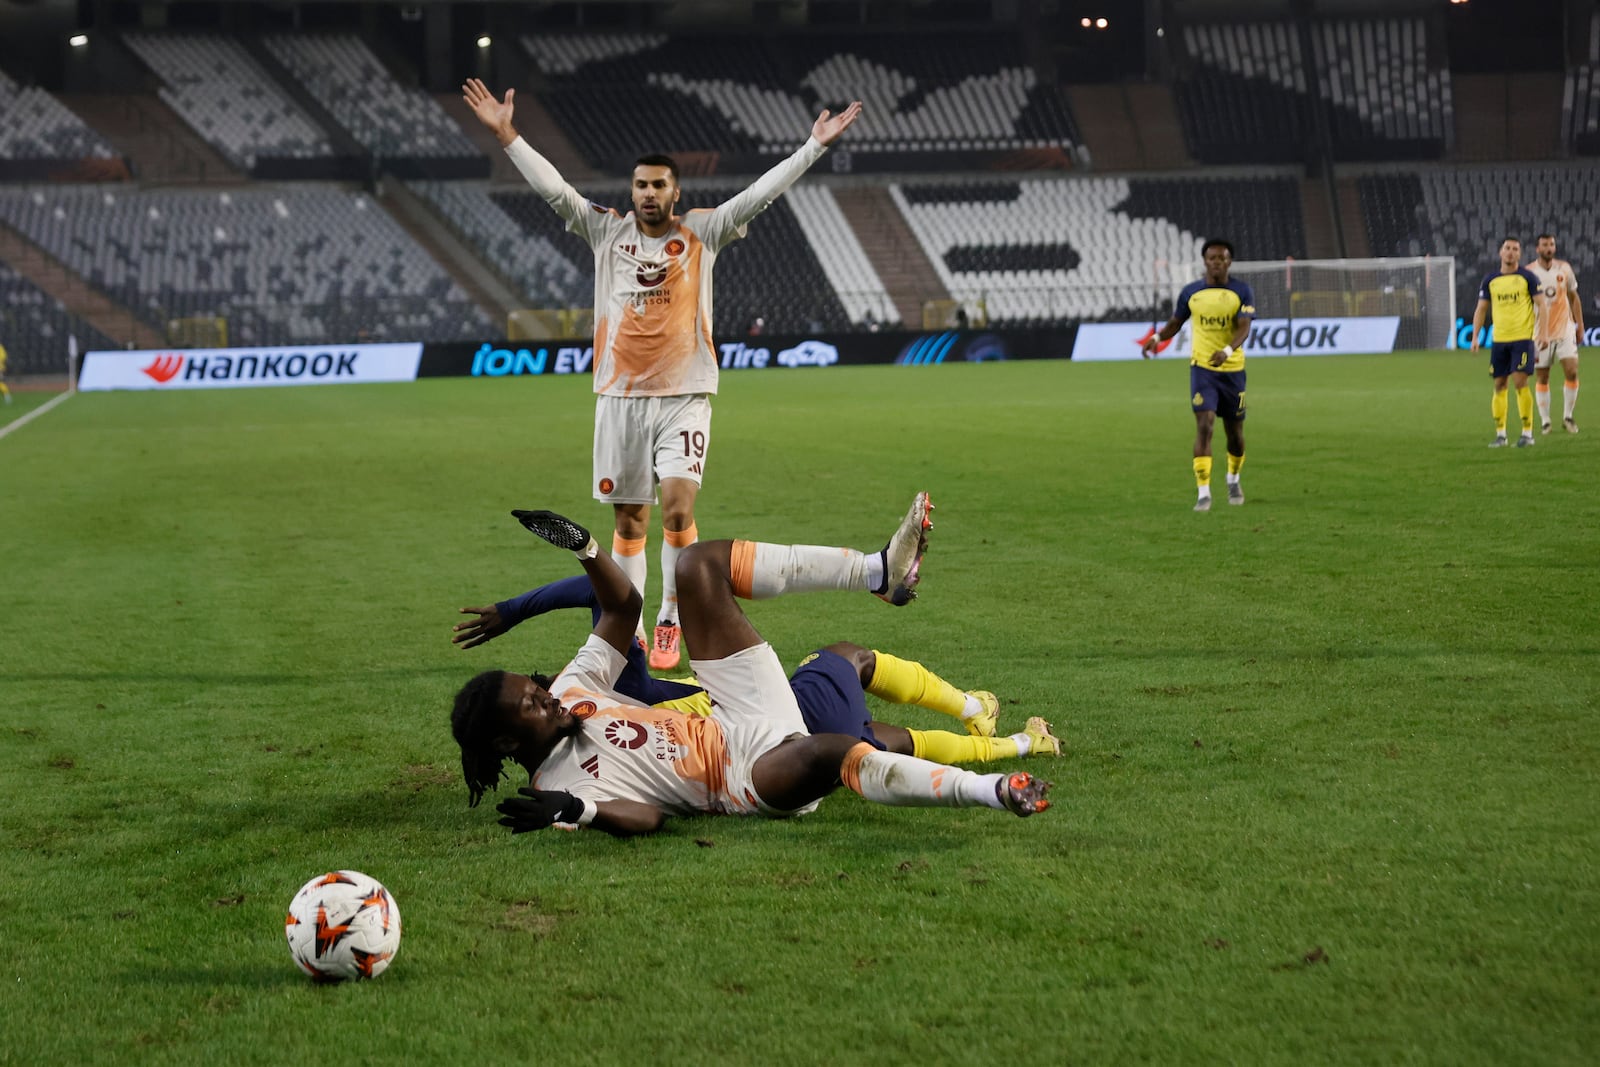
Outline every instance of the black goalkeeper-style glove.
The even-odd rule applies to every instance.
[[[515,834],[545,829],[555,824],[563,824],[570,827],[578,826],[587,806],[583,799],[564,791],[543,791],[528,787],[518,789],[519,796],[503,800],[496,806],[502,817],[498,823],[509,828]]]
[[[548,510],[514,510],[510,513],[528,530],[553,546],[577,553],[583,553],[593,542],[590,532],[580,524]]]

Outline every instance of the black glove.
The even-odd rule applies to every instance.
[[[528,787],[518,789],[520,796],[503,800],[496,806],[502,817],[498,822],[509,828],[515,834],[544,829],[555,823],[576,824],[584,809],[584,802],[579,797],[564,791],[543,791]]]
[[[589,531],[573,521],[553,512],[545,510],[514,510],[510,513],[529,531],[554,546],[574,552],[582,551],[592,540]]]

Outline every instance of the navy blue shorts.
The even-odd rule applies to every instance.
[[[1212,411],[1224,419],[1241,420],[1245,417],[1246,372],[1242,370],[1225,372],[1191,364],[1191,403],[1195,411]]]
[[[1495,378],[1509,377],[1512,373],[1531,374],[1535,366],[1535,353],[1533,341],[1529,339],[1492,343],[1490,350],[1490,364],[1491,376]]]
[[[858,737],[881,750],[885,747],[874,735],[870,725],[871,718],[857,671],[848,659],[830,651],[819,650],[806,658],[791,676],[791,684],[802,716],[810,734],[835,733]]]

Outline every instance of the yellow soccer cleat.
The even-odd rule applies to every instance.
[[[999,701],[996,695],[987,691],[973,691],[966,694],[978,701],[982,709],[977,715],[962,719],[969,734],[974,736],[991,737],[995,736],[998,726]]]
[[[1029,756],[1047,754],[1061,756],[1061,740],[1051,733],[1051,725],[1043,717],[1036,716],[1028,718],[1023,733],[1029,738]]]

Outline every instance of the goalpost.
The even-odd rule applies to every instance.
[[[1399,319],[1394,344],[1395,349],[1443,349],[1450,346],[1456,318],[1455,265],[1454,258],[1425,256],[1366,259],[1243,261],[1232,264],[1230,277],[1247,282],[1254,292],[1258,319],[1288,319],[1287,335],[1291,353],[1295,346],[1294,320],[1393,317]],[[1196,264],[1192,278],[1203,275],[1203,265]]]

